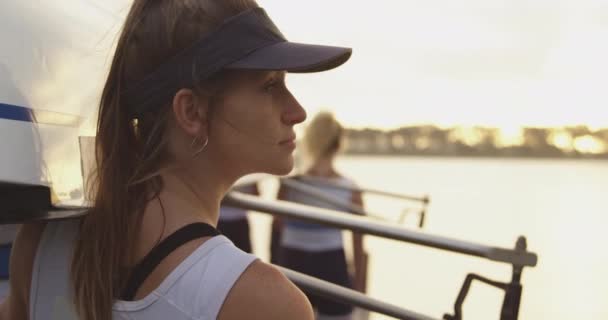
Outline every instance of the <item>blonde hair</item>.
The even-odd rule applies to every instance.
[[[305,130],[304,140],[305,150],[311,161],[315,161],[324,156],[332,154],[337,152],[339,148],[343,130],[342,125],[337,121],[332,113],[327,111],[322,111],[315,115]]]

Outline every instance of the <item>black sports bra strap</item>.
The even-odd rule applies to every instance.
[[[181,228],[166,238],[157,245],[133,268],[120,299],[131,302],[140,286],[162,261],[173,251],[189,241],[199,238],[206,237],[211,237],[219,235],[219,231],[209,224],[203,223],[192,223]]]

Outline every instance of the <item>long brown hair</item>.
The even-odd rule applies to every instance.
[[[124,106],[124,100],[121,96],[126,85],[139,81],[169,58],[199,39],[229,17],[257,6],[254,0],[134,0],[120,35],[100,101],[95,149],[96,169],[89,183],[93,205],[91,211],[82,221],[71,265],[73,300],[80,320],[110,320],[112,316],[111,308],[114,300],[119,296],[128,275],[124,269],[133,262],[133,253],[146,203],[157,196],[162,187],[162,182],[157,173],[168,161],[166,133],[167,122],[170,114],[169,101],[158,101],[165,106],[151,114],[143,115],[134,121]],[[207,82],[202,87],[212,85]]]

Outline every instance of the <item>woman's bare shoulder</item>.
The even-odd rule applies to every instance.
[[[219,320],[251,319],[252,320],[263,319],[268,320],[277,319],[314,320],[312,308],[306,296],[277,268],[258,260],[251,264],[235,284],[227,298],[218,317]]]

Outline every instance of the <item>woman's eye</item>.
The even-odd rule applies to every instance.
[[[264,92],[270,93],[284,85],[284,82],[280,80],[276,79],[275,79],[268,81],[263,88]]]
[[[274,80],[273,80],[264,85],[264,91],[266,92],[270,92],[276,89],[278,82]]]

